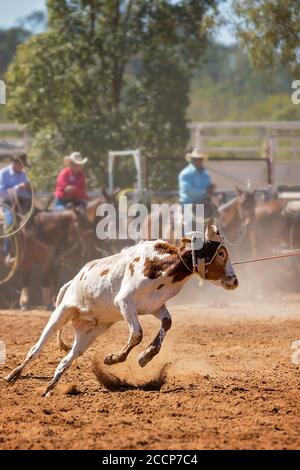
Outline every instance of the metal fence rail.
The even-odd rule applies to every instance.
[[[204,151],[218,155],[224,155],[241,156],[246,155],[270,157],[275,160],[283,159],[296,160],[300,158],[300,121],[249,121],[233,122],[230,121],[226,122],[194,122],[187,124],[191,134],[190,146],[200,148]]]

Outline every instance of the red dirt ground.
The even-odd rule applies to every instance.
[[[118,323],[95,343],[93,347],[71,367],[64,377],[56,393],[51,398],[43,398],[41,394],[50,379],[61,356],[54,339],[47,345],[42,355],[24,372],[24,376],[12,387],[1,380],[0,389],[1,399],[0,449],[243,449],[295,449],[300,447],[300,367],[291,363],[291,342],[300,338],[300,325],[299,304],[292,303],[287,306],[257,308],[243,307],[228,307],[221,309],[200,306],[179,307],[174,304],[170,309],[173,314],[173,326],[166,338],[160,354],[143,370],[137,364],[137,355],[153,338],[159,326],[158,321],[150,317],[141,319],[144,335],[143,345],[133,349],[127,363],[109,368],[115,375],[134,383],[144,383],[154,378],[165,363],[170,363],[166,382],[159,391],[130,390],[109,392],[101,385],[90,370],[94,356],[100,359],[107,353],[117,350],[127,339],[126,324]],[[36,341],[49,315],[41,310],[22,313],[18,311],[0,311],[0,339],[7,344],[7,363],[0,366],[2,377],[22,360],[30,347]],[[72,384],[76,384],[77,394],[68,394]]]

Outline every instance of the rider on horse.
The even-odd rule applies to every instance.
[[[85,208],[88,197],[85,187],[85,178],[82,167],[86,163],[88,159],[83,157],[79,152],[74,152],[69,156],[65,157],[64,160],[67,165],[64,169],[61,170],[57,178],[56,183],[54,209],[56,211],[62,211],[69,207],[72,204],[76,206]]]
[[[6,226],[6,233],[12,227],[15,221],[13,216],[17,213],[22,214],[28,211],[30,208],[32,200],[31,186],[26,172],[23,167],[31,167],[27,161],[27,155],[23,153],[19,155],[14,155],[11,159],[12,163],[0,171],[0,198],[3,203],[3,214]],[[10,265],[14,260],[10,251],[10,242],[9,237],[5,237],[3,243],[3,254],[5,258],[5,264]]]
[[[215,189],[215,185],[212,183],[210,174],[204,167],[204,162],[207,156],[197,149],[195,149],[190,153],[186,154],[185,159],[189,163],[180,173],[178,178],[179,186],[179,192],[180,202],[182,205],[187,204],[191,204],[194,206],[197,204],[205,204],[205,218],[213,216],[213,212],[211,197]]]

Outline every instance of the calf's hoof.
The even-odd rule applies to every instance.
[[[14,370],[6,376],[4,378],[5,381],[9,383],[14,383],[20,376],[22,372],[22,368],[18,368]]]
[[[159,351],[154,347],[152,346],[145,351],[139,355],[138,362],[141,367],[145,367],[153,358]]]
[[[52,383],[50,383],[48,387],[47,387],[45,391],[42,395],[44,397],[49,397],[53,395],[53,389],[55,388],[56,382]]]
[[[21,304],[20,307],[21,312],[22,311],[26,311],[29,310],[29,306],[26,304]]]
[[[124,362],[126,359],[126,355],[124,354],[109,354],[105,356],[104,360],[104,364],[109,365],[118,364],[116,363]]]

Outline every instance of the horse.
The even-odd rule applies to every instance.
[[[262,256],[281,254],[286,251],[294,251],[300,249],[300,206],[299,201],[288,201],[280,199],[273,199],[275,200],[264,201],[258,204],[256,208],[257,234],[259,253]],[[300,269],[299,258],[296,257],[283,260],[274,261],[279,272],[284,275],[287,280],[287,285],[298,290],[298,276]],[[264,270],[266,276],[274,280],[273,271],[266,266]],[[283,286],[282,277],[278,280],[280,291]]]
[[[69,243],[69,231],[71,225],[76,226],[77,222],[77,214],[71,209],[57,213],[53,212],[37,211],[28,225],[19,234],[20,243],[22,248],[18,265],[18,270],[21,276],[21,282],[22,286],[19,301],[19,305],[22,310],[28,309],[29,298],[30,274],[35,266],[38,266],[41,270],[42,293],[43,303],[47,308],[51,308],[52,304],[51,298],[54,287],[53,273],[55,264],[57,264],[57,257],[66,247]]]
[[[265,241],[266,234],[268,234],[268,250],[271,252],[278,250],[283,241],[286,237],[287,220],[283,216],[283,212],[286,205],[286,201],[274,199],[275,200],[263,201],[257,204],[255,211],[255,216],[257,223],[257,236],[258,244],[261,254],[265,248],[264,240]]]
[[[232,199],[218,208],[218,223],[221,232],[232,252],[237,256],[243,251],[243,254],[247,253],[252,256],[256,255],[257,248],[256,229],[256,207],[255,190],[249,191],[244,191],[236,186],[237,196]]]
[[[64,211],[56,212],[50,210],[34,208],[32,216],[29,222],[18,234],[19,243],[21,247],[20,257],[18,261],[18,269],[21,279],[21,292],[19,300],[19,305],[22,310],[27,310],[29,303],[30,274],[36,265],[41,269],[42,297],[43,303],[48,309],[52,309],[53,299],[57,289],[58,273],[61,267],[70,276],[77,270],[79,265],[97,256],[108,256],[107,246],[104,250],[96,236],[96,212],[99,205],[112,200],[104,190],[100,195],[87,203],[86,209],[79,209],[72,205]]]

